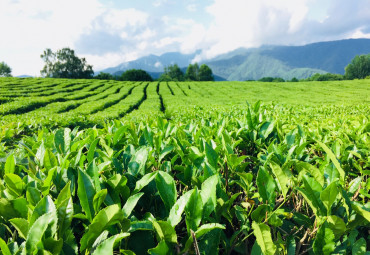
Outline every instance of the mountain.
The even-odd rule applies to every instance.
[[[172,64],[177,64],[181,67],[187,67],[195,57],[201,51],[197,51],[192,54],[182,54],[178,52],[170,52],[159,56],[153,55],[146,56],[133,61],[126,62],[119,65],[115,67],[104,69],[99,72],[105,72],[113,74],[118,75],[123,72],[130,69],[142,69],[150,73],[162,73],[165,66]]]
[[[288,79],[295,77],[299,79],[306,78],[316,73],[333,73],[344,74],[344,69],[356,55],[366,54],[370,54],[370,39],[348,39],[336,41],[321,42],[300,46],[262,46],[259,48],[241,48],[202,62],[208,65],[212,70],[215,76],[216,80],[256,80],[266,76]],[[148,71],[154,78],[159,77],[163,71],[163,67],[172,64],[177,63],[181,68],[186,68],[200,51],[198,51],[193,54],[183,54],[176,52],[166,53],[160,56],[151,55],[132,61],[120,64],[121,65],[101,71],[115,74],[120,74],[126,70],[134,68]]]

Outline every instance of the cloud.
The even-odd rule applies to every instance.
[[[197,9],[197,5],[195,4],[191,4],[187,5],[186,9],[191,12],[195,12]]]
[[[222,53],[230,51],[240,47],[257,47],[264,44],[275,45],[273,44],[299,45],[318,41],[322,41],[356,37],[370,37],[369,32],[369,25],[363,24],[370,24],[370,7],[368,0],[349,1],[345,0],[328,0],[324,1],[314,0],[274,0],[276,1],[262,0],[257,1],[249,0],[215,0],[214,3],[206,8],[207,12],[212,16],[212,20],[208,26],[203,36],[204,40],[202,43],[204,49],[201,55],[197,56],[197,60],[210,58]]]
[[[93,20],[90,28],[86,33],[82,34],[75,44],[76,51],[82,54],[93,64],[95,69],[98,70],[101,63],[97,62],[100,58],[96,55],[104,55],[108,58],[112,58],[112,66],[117,56],[121,56],[121,63],[132,60],[133,56],[140,57],[151,54],[161,54],[166,52],[179,51],[186,53],[191,53],[198,49],[204,41],[205,27],[192,19],[168,16],[163,16],[159,17],[148,13],[131,8],[122,10],[107,10]]]
[[[98,0],[79,0],[81,1],[67,0],[62,1],[54,0],[20,0],[16,1],[8,0],[1,0],[0,5],[0,29],[3,36],[0,42],[0,55],[3,61],[7,62],[13,69],[13,74],[26,74],[39,75],[43,65],[40,55],[45,48],[59,49],[63,47],[72,46],[74,40],[89,27],[92,21],[101,11],[101,5]]]
[[[136,45],[140,49],[145,48],[145,42],[142,41],[149,39],[155,35],[154,32],[147,28],[147,21],[148,17],[147,13],[130,8],[121,10],[107,9],[93,20],[89,30],[80,35],[74,46],[79,53],[89,55],[102,55],[108,53],[120,53],[124,51],[131,51],[136,49]]]
[[[75,46],[76,50],[81,54],[102,55],[109,53],[119,52],[121,50],[121,46],[125,44],[125,42],[121,36],[114,34],[109,33],[103,30],[98,30],[86,35],[84,34],[76,41]]]
[[[167,0],[156,0],[153,2],[153,6],[155,7],[159,7],[163,5],[167,2],[169,1]]]

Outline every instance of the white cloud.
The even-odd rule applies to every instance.
[[[40,55],[46,47],[54,49],[64,47],[71,46],[72,42],[77,39],[80,34],[89,27],[92,20],[101,13],[101,4],[96,0],[79,0],[81,1],[67,0],[62,1],[54,0],[36,0],[32,1],[26,0],[13,1],[9,0],[1,0],[0,11],[0,31],[4,35],[0,41],[0,55],[13,69],[13,75],[25,74],[39,75],[43,65]]]
[[[197,5],[195,4],[191,4],[187,5],[186,9],[191,12],[193,12],[197,11]]]
[[[131,8],[129,9],[117,10],[113,10],[111,9],[106,11],[103,15],[104,29],[107,29],[120,30],[128,26],[134,27],[138,26],[142,26],[146,24],[147,23],[148,15],[147,13]]]
[[[167,37],[163,38],[157,41],[153,42],[153,46],[160,49],[161,48],[167,47],[172,44],[176,43],[180,43],[181,42],[181,38],[175,37]]]
[[[202,44],[204,50],[201,55],[197,56],[197,60],[210,58],[222,53],[230,51],[240,47],[257,47],[263,44],[278,44],[299,45],[319,41],[334,40],[346,38],[361,37],[368,37],[370,32],[370,9],[369,0],[358,0],[354,2],[345,0],[273,0],[261,0],[257,1],[251,0],[215,0],[213,4],[206,8],[207,11],[213,18],[203,37],[204,41]]]
[[[162,66],[162,63],[158,61],[153,65],[157,68],[158,68]]]
[[[156,0],[153,2],[153,6],[158,7],[159,7],[166,3],[168,0]]]
[[[210,42],[210,48],[204,53],[204,57],[208,58],[240,47],[254,47],[263,44],[272,44],[276,43],[287,34],[297,32],[300,28],[308,12],[307,4],[307,0],[288,0],[277,0],[273,1],[265,0],[254,1],[250,0],[231,0],[227,1],[221,0],[215,0],[214,4],[208,7],[207,10],[213,17],[213,22],[208,30],[207,37]]]

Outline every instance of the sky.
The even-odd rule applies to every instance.
[[[40,76],[40,71],[44,64],[40,56],[47,47],[54,51],[67,47],[73,48],[79,57],[85,57],[88,63],[97,71],[151,54],[159,55],[168,52],[178,51],[184,53],[191,53],[200,50],[194,61],[205,60],[241,47],[258,47],[262,45],[302,45],[315,42],[354,38],[370,38],[370,0],[62,0],[0,0],[0,62],[4,61],[11,67],[13,76],[24,75]]]

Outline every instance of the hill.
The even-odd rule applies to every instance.
[[[344,74],[344,69],[355,55],[370,54],[370,39],[349,39],[344,40],[325,42],[321,42],[300,46],[265,46],[250,49],[240,48],[233,51],[202,62],[210,66],[217,80],[233,80],[237,81],[246,80],[256,80],[266,76],[279,77],[286,79],[291,79],[295,77],[299,79],[308,77],[316,73],[324,73],[328,72],[333,73]],[[160,56],[151,55],[118,65],[101,71],[113,74],[118,74],[133,68],[145,70],[157,77],[163,72],[163,67],[171,64],[176,63],[181,67],[186,68],[200,51],[190,54],[183,54],[176,52],[166,53]]]

